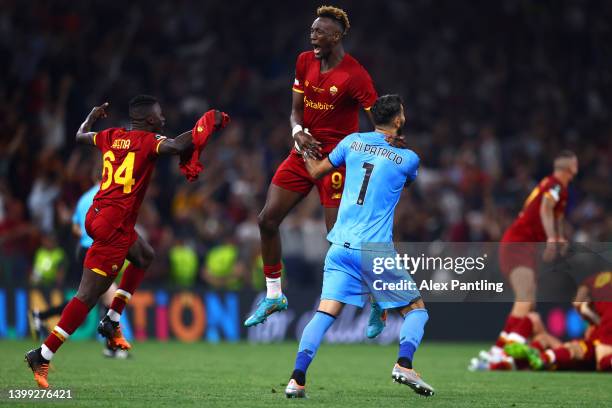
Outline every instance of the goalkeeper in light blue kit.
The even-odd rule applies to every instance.
[[[428,315],[418,290],[380,291],[380,280],[387,282],[411,279],[409,274],[402,270],[387,270],[373,274],[372,262],[375,257],[396,257],[392,236],[394,211],[404,187],[416,178],[419,161],[418,156],[411,150],[392,147],[385,140],[400,133],[405,122],[403,105],[399,95],[386,95],[377,99],[371,110],[376,128],[374,132],[352,134],[343,139],[326,159],[318,161],[305,156],[306,167],[313,178],[319,178],[338,167],[346,165],[346,180],[337,220],[327,238],[332,243],[325,260],[323,286],[318,310],[303,331],[292,375],[285,391],[287,397],[305,398],[306,372],[315,355],[324,336],[346,304],[362,307],[371,295],[379,310],[397,309],[404,318],[400,333],[398,360],[392,371],[392,378],[397,382],[407,385],[417,393],[426,396],[432,396],[435,390],[422,380],[412,367],[413,356],[421,341]]]

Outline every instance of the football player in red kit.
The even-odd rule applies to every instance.
[[[264,322],[269,315],[287,308],[287,300],[281,289],[281,245],[279,233],[279,226],[288,213],[316,186],[324,212],[328,232],[335,223],[344,185],[344,166],[318,180],[313,179],[307,171],[301,154],[307,154],[319,159],[325,157],[347,135],[358,131],[360,107],[365,109],[371,120],[369,109],[378,97],[369,74],[357,60],[343,50],[342,40],[350,28],[347,14],[341,9],[329,6],[317,8],[317,16],[310,29],[310,39],[314,50],[301,53],[297,59],[293,88],[292,111],[290,119],[295,147],[276,171],[268,191],[265,205],[259,216],[259,223],[267,293],[254,314],[245,321],[245,326],[251,326]],[[393,143],[403,148],[403,136],[395,137]]]
[[[533,330],[532,323],[528,316],[530,312],[534,310],[537,278],[536,272],[538,261],[538,242],[547,242],[541,257],[546,262],[551,262],[565,246],[566,242],[563,230],[564,215],[567,198],[567,186],[578,173],[578,159],[572,151],[563,151],[554,159],[554,170],[552,174],[544,178],[533,190],[527,198],[519,215],[513,223],[505,232],[500,244],[499,257],[501,271],[509,281],[514,292],[515,302],[495,345],[491,348],[491,355],[502,355],[503,347],[510,342],[524,343],[532,336]]]
[[[29,351],[25,357],[39,386],[46,389],[49,385],[47,379],[49,362],[57,350],[83,322],[90,310],[115,279],[126,258],[131,262],[124,273],[108,313],[100,323],[98,330],[113,348],[129,349],[130,347],[121,334],[119,319],[122,311],[141,281],[154,256],[153,249],[134,229],[139,209],[146,193],[158,155],[177,155],[187,151],[192,147],[192,131],[186,132],[173,139],[161,135],[165,122],[160,105],[154,97],[140,94],[129,102],[129,113],[132,129],[112,128],[92,133],[91,128],[97,119],[106,117],[107,103],[93,108],[76,134],[77,143],[97,146],[103,156],[102,182],[86,217],[85,226],[88,234],[94,241],[85,258],[82,278],[76,295],[66,306],[57,325],[39,348]],[[215,126],[222,121],[222,115],[218,110],[215,114]]]
[[[505,347],[506,353],[516,359],[526,359],[533,370],[594,370],[612,372],[612,271],[603,271],[588,278],[579,287],[573,304],[577,311],[589,324],[583,338],[562,343],[548,335],[544,334],[544,340],[537,336],[530,345],[515,343],[510,344]]]

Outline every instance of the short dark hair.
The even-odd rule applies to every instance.
[[[400,96],[396,94],[392,94],[379,97],[371,108],[371,111],[375,125],[388,125],[395,117],[401,113],[403,102]]]
[[[148,115],[151,108],[155,104],[159,103],[157,99],[153,96],[147,95],[141,94],[143,95],[138,95],[132,98],[129,103],[129,114],[130,118],[138,120],[143,119]]]

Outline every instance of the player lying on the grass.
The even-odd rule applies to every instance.
[[[279,226],[290,211],[316,186],[324,212],[326,227],[329,232],[336,221],[339,206],[343,191],[345,173],[344,166],[340,166],[319,179],[313,179],[306,170],[301,154],[307,153],[319,159],[327,155],[346,135],[359,131],[359,112],[362,107],[371,119],[370,108],[376,99],[377,94],[369,74],[359,62],[343,49],[343,40],[351,27],[345,10],[330,5],[317,8],[317,16],[310,28],[310,40],[313,50],[304,52],[299,55],[296,63],[290,120],[295,147],[276,171],[269,187],[264,207],[259,215],[259,226],[261,238],[261,247],[267,292],[255,311],[243,324],[248,327],[263,323],[271,313],[287,310],[288,300],[282,293],[281,280],[281,246]],[[395,146],[406,147],[402,136],[393,136],[390,143]],[[382,329],[381,325],[369,329],[369,337],[375,337]]]
[[[505,352],[516,360],[526,360],[531,368],[537,370],[574,370],[579,369],[605,371],[612,372],[612,272],[606,271],[590,277],[579,287],[573,304],[576,309],[590,325],[581,339],[563,343],[551,336],[536,336],[530,345],[516,343],[505,345]]]
[[[413,356],[421,341],[428,315],[418,290],[397,292],[392,294],[375,290],[368,276],[372,276],[371,263],[361,261],[375,256],[395,257],[392,236],[394,210],[405,185],[415,179],[420,159],[412,150],[391,147],[386,138],[400,134],[405,121],[401,98],[396,95],[386,95],[377,99],[371,110],[376,127],[374,132],[352,134],[343,139],[325,159],[318,161],[305,154],[306,167],[313,178],[320,178],[342,165],[346,166],[346,181],[337,221],[328,236],[331,245],[325,260],[322,294],[318,310],[303,331],[295,363],[295,367],[285,391],[287,397],[305,398],[306,372],[316,353],[325,334],[346,304],[363,307],[368,298],[364,295],[369,292],[383,309],[398,309],[404,318],[400,333],[399,357],[392,371],[392,378],[399,383],[406,384],[419,394],[427,396],[433,395],[434,389],[424,382],[412,367]],[[370,253],[367,243],[382,243],[382,248]],[[407,280],[411,277],[404,270],[402,275],[393,277]],[[385,271],[380,277],[390,279],[393,271]]]
[[[49,362],[59,348],[82,323],[93,306],[113,282],[126,258],[131,262],[126,269],[107,315],[98,325],[98,332],[106,338],[112,348],[130,348],[123,337],[119,325],[120,315],[130,298],[141,282],[154,257],[153,249],[134,229],[139,209],[146,193],[155,164],[159,155],[180,155],[192,148],[192,130],[171,139],[161,135],[165,122],[160,105],[154,97],[140,94],[129,102],[129,114],[132,129],[112,128],[92,133],[91,128],[97,119],[106,117],[107,103],[93,108],[75,135],[77,143],[95,145],[103,154],[102,183],[87,214],[85,228],[94,241],[85,258],[82,278],[77,293],[64,309],[58,324],[39,348],[29,351],[25,357],[39,386],[43,388],[49,387],[47,379]],[[214,131],[223,123],[224,114],[216,110]]]
[[[549,176],[545,177],[527,198],[520,213],[513,223],[505,232],[501,241],[499,251],[500,269],[509,281],[513,291],[515,300],[511,311],[497,340],[488,353],[489,359],[494,363],[503,358],[503,347],[510,342],[524,343],[532,336],[533,328],[528,316],[534,309],[536,304],[538,251],[537,242],[547,242],[541,258],[546,262],[552,262],[566,247],[566,240],[563,227],[567,196],[567,186],[578,173],[578,159],[572,151],[561,151],[554,160],[554,172]]]
[[[83,265],[86,254],[93,242],[91,238],[87,233],[85,229],[85,223],[86,215],[93,202],[95,196],[99,190],[101,177],[101,162],[96,162],[92,169],[92,179],[94,183],[92,187],[81,196],[77,202],[72,219],[72,231],[79,241],[79,246],[76,256],[78,265]],[[60,315],[68,302],[43,310],[33,309],[30,315],[31,317],[30,324],[33,336],[38,342],[46,337],[48,333],[43,322],[52,317]],[[104,345],[103,354],[108,357],[121,358],[128,358],[128,351],[123,349],[115,349],[111,348],[108,341]],[[101,303],[109,310],[115,293],[117,289],[117,285],[114,281],[109,288],[100,298]]]

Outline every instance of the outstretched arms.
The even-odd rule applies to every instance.
[[[85,120],[81,125],[77,132],[76,137],[76,142],[82,144],[95,145],[95,137],[97,133],[91,131],[92,125],[100,118],[106,118],[107,114],[106,110],[110,104],[106,102],[99,106],[95,106],[92,110],[88,115]]]

